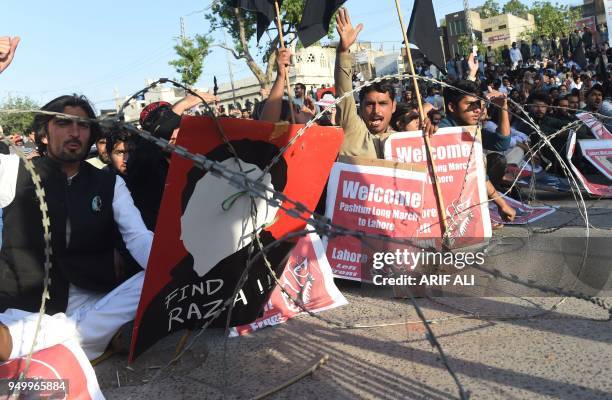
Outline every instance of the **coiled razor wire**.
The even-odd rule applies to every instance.
[[[300,306],[301,309],[304,309],[303,305],[300,304],[299,300],[294,299],[294,298],[286,293],[284,294],[289,296],[288,297],[292,299],[296,304],[296,305]],[[301,132],[298,132],[298,135],[302,135],[307,127],[303,127],[305,128],[302,128]],[[327,110],[323,110],[315,119],[319,117]],[[281,153],[287,149],[290,145],[289,143],[281,152]],[[549,143],[544,142],[540,147],[542,147]],[[296,137],[295,136],[292,140],[294,143],[296,139]],[[308,126],[312,125],[314,122],[311,121]],[[273,165],[274,161],[273,161],[269,164]],[[246,274],[248,270],[248,267],[245,271]],[[339,98],[337,102],[342,101]],[[556,290],[554,291],[557,293],[560,291]],[[240,287],[241,286],[237,286],[238,290]],[[355,89],[357,90],[361,89],[359,88]],[[271,166],[268,166],[268,170],[270,167]],[[265,252],[264,254],[264,259],[265,257]],[[269,267],[269,262],[267,264]],[[276,278],[275,280],[278,282],[278,281]],[[331,106],[327,108],[331,108]],[[278,159],[278,154],[277,157]],[[273,270],[272,273],[273,275]]]
[[[240,290],[246,281],[249,269],[258,258],[263,257],[270,274],[278,285],[279,280],[266,257],[266,250],[289,239],[315,232],[322,236],[351,236],[360,240],[373,239],[400,244],[408,244],[419,248],[428,249],[406,239],[400,239],[353,230],[332,224],[330,220],[313,212],[303,205],[272,189],[261,183],[261,178],[254,180],[250,178],[242,171],[234,171],[200,154],[191,153],[182,146],[176,146],[163,139],[155,137],[148,132],[137,129],[132,124],[121,121],[123,110],[133,98],[145,93],[157,84],[169,82],[200,98],[215,123],[224,142],[229,144],[213,111],[200,95],[188,88],[168,79],[161,79],[127,99],[116,117],[97,120],[103,126],[121,128],[154,143],[165,150],[174,153],[193,162],[195,166],[206,170],[215,176],[226,180],[233,186],[248,194],[252,199],[260,198],[270,205],[285,211],[288,215],[301,220],[313,228],[291,233],[262,248],[257,232],[262,228],[252,231],[260,251],[250,258],[241,278],[235,288],[235,294]],[[566,127],[552,135],[545,136],[534,121],[525,113],[527,120],[509,110],[511,114],[528,124],[543,140],[536,149],[531,149],[526,155],[529,161],[542,148],[546,146],[552,150],[561,165],[566,176],[571,176],[571,192],[579,206],[579,216],[585,220],[587,234],[586,239],[588,244],[589,231],[588,212],[578,184],[563,159],[548,141],[570,128]],[[590,302],[608,311],[609,317],[605,321],[612,319],[612,308],[602,299],[574,291],[543,286],[531,281],[523,281],[515,275],[505,274],[498,270],[491,270],[480,267],[482,271],[497,277],[538,289],[543,292],[568,297],[572,297]],[[299,129],[295,136],[284,146],[263,171],[262,176],[281,158],[288,148],[326,113],[347,97],[363,88],[386,79],[412,77],[412,74],[395,74],[374,79],[340,96],[334,103],[323,109],[303,127]],[[442,348],[428,325],[448,318],[427,320],[410,292],[412,302],[422,323],[426,326],[428,333],[427,338],[438,351],[445,366],[457,384],[461,398],[467,398],[470,393],[465,391],[447,361]],[[307,310],[302,302],[292,296],[280,284],[280,290],[299,308],[313,317],[339,328],[354,329],[362,326],[331,320]],[[230,297],[208,322],[204,324],[190,342],[167,366],[178,360],[191,346],[206,328],[229,307],[228,321],[231,317],[232,299]],[[521,318],[534,318],[530,315],[485,315],[457,309],[466,314],[465,318],[488,318],[492,319]],[[10,110],[2,112],[14,113],[34,112],[78,119],[73,116],[36,110]],[[418,79],[435,83],[474,96],[444,82],[431,78],[417,76]],[[51,256],[50,237],[47,224],[45,231],[46,249],[46,261]],[[50,284],[48,272],[51,266],[48,260],[45,265],[45,288]],[[44,200],[44,192],[41,187],[43,197],[39,198],[44,219],[46,215],[46,204]],[[44,304],[49,292],[45,289],[39,317],[44,314]],[[517,184],[519,173],[508,190],[505,195]],[[563,299],[546,312],[551,312],[566,299]],[[587,246],[580,271],[584,265],[586,256]],[[35,174],[32,163],[30,173]],[[580,125],[578,121],[571,126]]]
[[[45,313],[46,301],[50,299],[49,290],[51,282],[50,277],[52,248],[51,241],[50,220],[48,214],[48,209],[45,197],[45,191],[41,184],[41,180],[40,176],[36,171],[32,161],[28,159],[20,148],[12,143],[3,132],[0,131],[1,135],[0,140],[9,146],[21,160],[30,175],[35,188],[35,194],[39,203],[39,207],[42,217],[41,221],[43,230],[44,250],[44,274],[43,289],[41,297],[41,303],[35,327],[34,337],[28,353],[23,371],[19,374],[19,382],[22,382],[26,377],[30,366],[36,343],[37,336],[40,330],[42,319]],[[11,396],[19,397],[21,385],[17,384],[12,392]]]

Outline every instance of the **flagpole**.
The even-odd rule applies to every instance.
[[[296,124],[295,119],[293,101],[293,97],[291,94],[291,87],[289,77],[289,71],[287,67],[287,70],[285,75],[286,79],[285,81],[287,89],[291,122],[292,124]],[[280,18],[280,11],[278,3],[278,0],[273,1],[275,5],[276,19],[277,25],[280,44],[280,49],[285,49],[282,26]]]
[[[434,186],[434,190],[440,212],[442,227],[442,238],[446,234],[448,229],[446,215],[442,193],[439,182],[437,178],[435,164],[434,160],[433,160],[429,136],[424,130],[423,132],[423,136],[428,157],[429,165],[433,179]],[[416,76],[411,53],[410,46],[400,7],[399,0],[395,0],[396,7],[403,36],[411,74],[412,74],[413,83],[415,90],[420,118],[423,123],[426,117],[424,111],[418,83]]]

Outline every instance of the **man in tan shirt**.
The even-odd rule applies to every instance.
[[[340,155],[359,156],[373,158],[384,158],[384,139],[393,133],[390,123],[391,117],[396,108],[394,88],[390,82],[385,81],[363,88],[359,94],[360,104],[358,116],[354,96],[348,96],[336,106],[336,123],[344,129],[344,140],[340,151]],[[340,8],[336,18],[338,31],[340,38],[340,43],[338,44],[335,71],[335,81],[336,92],[339,97],[352,90],[352,59],[349,48],[356,40],[359,33],[363,27],[362,23],[353,28],[346,8]]]
[[[394,132],[390,124],[391,118],[396,109],[395,89],[391,81],[384,80],[363,88],[359,93],[360,106],[358,112],[353,95],[349,96],[336,105],[336,124],[342,127],[344,131],[344,140],[340,151],[340,155],[357,156],[371,158],[384,158],[384,140]],[[349,48],[356,40],[359,33],[363,28],[362,23],[353,28],[348,12],[345,8],[341,8],[338,12],[336,19],[340,41],[338,45],[335,69],[335,81],[336,93],[338,97],[352,90],[352,59]],[[423,129],[428,134],[432,134],[436,130],[427,116],[417,129]],[[432,107],[426,108],[425,112],[431,111]]]

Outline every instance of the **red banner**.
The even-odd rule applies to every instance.
[[[496,205],[492,202],[489,203],[489,210],[491,219],[494,223],[509,225],[520,225],[532,223],[542,218],[555,212],[557,208],[548,206],[541,206],[533,207],[522,203],[510,197],[502,195],[508,205],[516,210],[516,214],[515,219],[511,222],[503,220],[500,215]]]
[[[316,101],[321,100],[321,99],[325,93],[329,93],[328,92],[334,95],[335,98],[336,94],[336,90],[335,87],[329,87],[327,88],[321,88],[317,89],[316,96]]]
[[[591,130],[594,136],[598,139],[612,139],[612,135],[609,131],[603,124],[603,123],[591,114],[589,113],[576,113],[577,118],[584,122]]]
[[[225,327],[230,300],[234,300],[230,323],[238,326],[252,322],[260,316],[274,285],[262,257],[251,263],[247,279],[233,299],[235,289],[241,279],[251,255],[259,252],[259,243],[252,243],[253,232],[256,228],[262,246],[269,245],[290,232],[303,229],[306,223],[258,198],[253,198],[228,182],[194,166],[192,162],[173,153],[139,306],[135,322],[130,360],[171,332],[183,329],[197,329],[215,318],[211,326]],[[231,148],[225,144],[213,120],[206,117],[183,117],[177,144],[217,162],[229,169],[246,175],[306,206],[311,210],[315,208],[342,140],[342,130],[338,128],[313,126],[290,147],[268,173],[262,173],[302,126],[266,123],[259,121],[225,118],[218,120]],[[277,275],[282,275],[284,259],[296,242],[283,242],[270,248],[266,254]]]
[[[405,132],[392,134],[385,143],[385,157],[392,161],[361,160],[359,165],[337,162],[331,172],[328,188],[326,215],[337,225],[354,230],[412,241],[410,245],[395,244],[382,240],[363,240],[350,236],[335,236],[327,242],[327,256],[336,276],[353,280],[368,281],[372,275],[372,257],[375,252],[394,251],[401,247],[420,246],[438,247],[442,232],[438,206],[430,176],[427,172],[427,152],[420,132]],[[446,213],[450,247],[462,247],[478,243],[492,235],[487,203],[481,143],[466,128],[446,128],[438,131],[431,139],[432,149]]]
[[[435,168],[435,173],[441,189],[441,195],[446,213],[450,239],[469,238],[477,239],[491,237],[491,228],[487,205],[486,180],[481,143],[468,128],[460,127],[440,128],[430,139],[431,150]],[[385,141],[385,159],[412,164],[424,169],[428,168],[428,154],[421,131],[403,132],[393,134]],[[432,208],[436,207],[436,196],[431,177],[428,173],[423,199],[424,203]],[[441,227],[438,214],[429,216],[431,227],[430,237],[441,237]]]
[[[346,300],[337,288],[333,280],[332,270],[325,256],[325,251],[319,236],[313,233],[301,238],[291,252],[284,271],[279,281],[286,295],[277,284],[265,307],[263,316],[249,324],[236,327],[231,330],[231,336],[244,335],[267,326],[273,326],[284,322],[304,312],[292,299],[299,300],[309,312],[319,312],[347,304]]]
[[[606,177],[612,181],[612,139],[608,139],[606,140],[578,140],[581,151],[584,157],[588,160]]]
[[[337,162],[332,169],[328,185],[326,215],[336,225],[357,231],[361,231],[373,234],[399,238],[430,237],[431,214],[438,216],[434,205],[423,203],[423,193],[426,180],[426,172],[412,171],[381,166],[356,165]],[[353,236],[334,236],[327,241],[327,256],[335,276],[351,280],[370,281],[372,253],[383,250],[385,243],[380,241],[363,241]],[[389,162],[379,161],[379,165],[389,165]]]
[[[569,160],[570,167],[587,192],[593,195],[601,197],[612,197],[612,191],[611,180],[605,176],[601,176],[601,179],[592,176],[588,177],[583,174],[574,164],[572,159],[575,152],[576,144],[576,132],[572,130],[568,137],[567,148],[567,160]],[[580,146],[584,145],[592,151],[590,158],[585,156],[595,167],[599,169],[603,167],[607,169],[607,166],[603,165],[598,166],[596,161],[595,164],[592,160],[600,160],[601,164],[610,163],[609,156],[601,155],[596,155],[593,153],[599,153],[601,150],[594,150],[591,145],[587,144],[590,142],[599,142],[592,140],[579,140]],[[600,159],[600,157],[604,157],[605,161]],[[603,154],[608,154],[607,151]],[[580,150],[584,152],[586,150]]]
[[[25,370],[26,357],[16,358],[0,364],[0,398],[4,398],[12,393],[16,385],[19,385],[21,398],[45,398],[95,400],[104,398],[99,388],[95,373],[83,350],[74,342],[69,341],[33,353],[28,371],[23,380],[19,384],[19,375]]]

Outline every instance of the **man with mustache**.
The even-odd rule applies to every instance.
[[[359,115],[357,114],[354,98],[349,96],[336,105],[336,123],[344,129],[344,140],[339,154],[372,158],[384,158],[384,141],[394,130],[390,127],[391,118],[396,109],[395,91],[391,82],[385,80],[371,85],[362,89],[359,93]],[[338,97],[352,90],[352,60],[349,50],[356,40],[359,33],[363,28],[362,23],[353,28],[347,9],[341,8],[336,17],[338,33],[340,37],[340,43],[338,44],[335,71],[335,85]],[[423,123],[424,129],[433,130],[432,126],[428,119]]]
[[[586,105],[584,109],[585,111],[597,113],[600,109],[600,107],[603,101],[603,95],[604,91],[603,86],[599,84],[594,84],[588,91],[586,97]]]
[[[36,342],[35,351],[72,339],[77,339],[90,360],[101,355],[119,328],[134,318],[145,273],[141,270],[130,277],[116,263],[113,231],[119,231],[130,253],[142,268],[146,268],[153,235],[145,226],[122,178],[108,171],[99,170],[84,160],[101,130],[94,120],[95,112],[84,96],[67,95],[56,98],[44,106],[42,110],[61,114],[37,114],[34,123],[39,146],[46,145],[45,155],[32,161],[43,188],[50,222],[51,240],[49,297]],[[3,239],[0,251],[0,361],[28,354],[34,338],[45,278],[45,254],[43,220],[33,181],[23,162],[15,155],[0,155],[0,205],[3,209],[4,223]]]

